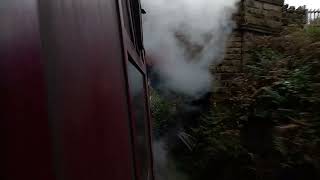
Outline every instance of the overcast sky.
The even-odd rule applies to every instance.
[[[320,9],[320,0],[285,0],[286,3],[293,6],[298,6],[307,5],[307,8],[310,9]]]

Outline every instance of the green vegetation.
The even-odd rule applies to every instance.
[[[310,26],[306,28],[306,32],[309,37],[315,41],[320,41],[320,27],[318,26]]]
[[[169,131],[170,127],[173,127],[175,124],[175,116],[177,115],[176,104],[175,102],[162,98],[155,90],[151,90],[151,102],[150,100],[151,105],[152,117],[154,122],[153,127],[156,138],[159,138],[163,136]]]
[[[188,175],[190,180],[237,180],[241,179],[248,180],[264,179],[268,180],[305,179],[320,179],[320,39],[320,29],[315,27],[310,27],[304,30],[296,30],[279,37],[265,37],[256,40],[255,48],[250,52],[251,56],[250,60],[244,69],[244,73],[231,81],[230,86],[226,92],[224,101],[215,101],[215,95],[209,112],[204,113],[191,124],[184,125],[184,130],[188,137],[192,137],[192,149],[187,148],[183,143],[174,144],[170,149],[171,156],[175,158],[177,166]],[[164,131],[179,116],[178,111],[174,111],[176,105],[168,102],[157,95],[153,94],[153,100],[152,111],[157,130]]]

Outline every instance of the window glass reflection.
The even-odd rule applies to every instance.
[[[137,153],[139,166],[142,172],[141,175],[142,175],[141,180],[147,180],[148,176],[148,160],[149,154],[148,147],[147,126],[145,119],[146,118],[145,113],[145,107],[146,99],[145,101],[144,80],[143,76],[133,64],[129,63],[128,64],[128,74],[130,93],[132,105],[132,112],[134,117],[135,139],[136,143],[135,148]]]

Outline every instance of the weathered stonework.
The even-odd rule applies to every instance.
[[[306,24],[308,19],[307,15],[308,11],[305,7],[299,7],[296,9],[295,7],[291,6],[289,8],[289,5],[285,5],[284,7],[283,5],[283,16],[282,21],[284,26],[296,25],[302,27]]]
[[[276,35],[280,33],[284,27],[294,24],[300,26],[306,25],[306,9],[301,7],[297,9],[284,5],[284,0],[242,0],[239,6],[239,12],[234,16],[237,26],[230,37],[226,47],[225,56],[223,61],[224,62],[217,66],[213,66],[212,70],[216,77],[220,83],[221,89],[225,88],[228,84],[228,82],[242,72],[243,66],[247,61],[249,57],[249,51],[253,48],[254,40],[258,37],[269,35]]]
[[[281,30],[282,22],[282,11],[283,1],[277,1],[270,3],[269,1],[263,0],[244,0],[242,5],[243,17],[243,21],[241,25],[241,29],[245,30],[249,30],[264,33],[271,33],[278,32]]]
[[[246,37],[248,33],[259,34],[271,34],[280,32],[282,24],[283,0],[243,0],[239,5],[239,11],[234,17],[235,22],[236,20],[237,27],[231,35],[227,44],[224,60],[222,64],[215,67],[214,72],[219,73],[237,73],[241,72],[244,59],[249,48],[249,41],[250,39]]]

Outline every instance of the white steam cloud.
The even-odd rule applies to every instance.
[[[209,91],[212,86],[213,79],[209,69],[210,66],[221,62],[224,52],[226,41],[233,28],[232,15],[237,9],[236,3],[240,0],[142,0],[142,6],[147,12],[143,19],[145,48],[148,56],[148,60],[152,63],[155,71],[159,74],[161,79],[160,86],[161,88],[194,97],[200,96]]]
[[[157,72],[160,76],[160,81],[158,85],[163,90],[170,91],[196,98],[210,91],[213,81],[213,77],[210,71],[210,66],[220,63],[223,58],[226,42],[234,26],[232,19],[232,15],[237,11],[237,2],[240,0],[142,0],[142,7],[146,10],[147,14],[143,16],[144,40],[148,63],[152,64],[153,70]],[[187,176],[178,170],[175,165],[175,161],[169,156],[166,147],[167,142],[159,140],[153,143],[156,177],[158,180],[177,180],[175,179],[188,180]]]

